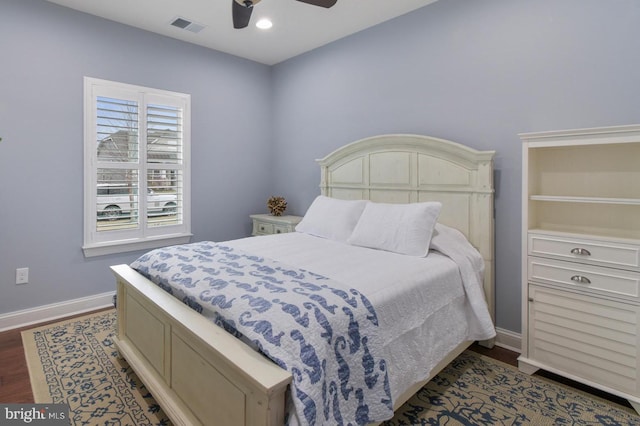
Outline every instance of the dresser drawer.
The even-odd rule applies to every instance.
[[[528,254],[536,256],[547,256],[556,257],[565,260],[571,260],[583,263],[589,263],[619,268],[640,269],[640,246],[629,244],[616,243],[577,238],[569,238],[543,234],[539,234],[530,232],[528,236]]]
[[[640,293],[640,273],[610,268],[601,267],[530,256],[528,260],[528,280],[534,282],[552,284],[557,284],[587,291],[619,297],[639,299]]]

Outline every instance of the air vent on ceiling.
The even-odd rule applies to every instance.
[[[199,32],[206,27],[205,26],[180,17],[176,17],[171,23],[171,25],[197,34]]]

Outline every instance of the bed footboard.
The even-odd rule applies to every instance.
[[[291,375],[219,327],[212,327],[212,323],[126,265],[111,266],[117,281],[118,320],[117,335],[114,340],[118,350],[150,391],[174,424],[179,425],[211,424],[235,426],[239,425],[274,426],[284,424],[286,390],[291,380]]]

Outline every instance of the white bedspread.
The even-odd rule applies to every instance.
[[[391,392],[394,400],[412,385],[425,380],[434,366],[457,345],[466,340],[485,340],[496,335],[483,295],[481,283],[483,260],[477,252],[457,230],[438,224],[432,240],[432,248],[438,248],[425,258],[408,256],[353,246],[300,233],[293,233],[249,238],[225,242],[229,246],[309,270],[348,285],[363,293],[375,307],[380,321],[385,355],[388,362]]]

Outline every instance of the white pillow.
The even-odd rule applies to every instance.
[[[346,242],[349,237],[352,233],[367,203],[365,200],[341,200],[320,195],[316,198],[308,209],[302,220],[295,228],[296,232],[306,233],[312,235],[337,241]]]
[[[424,257],[428,254],[431,239],[442,205],[438,202],[430,202],[406,204],[391,204],[370,202],[366,206],[348,242],[354,245],[388,251],[400,254]]]

